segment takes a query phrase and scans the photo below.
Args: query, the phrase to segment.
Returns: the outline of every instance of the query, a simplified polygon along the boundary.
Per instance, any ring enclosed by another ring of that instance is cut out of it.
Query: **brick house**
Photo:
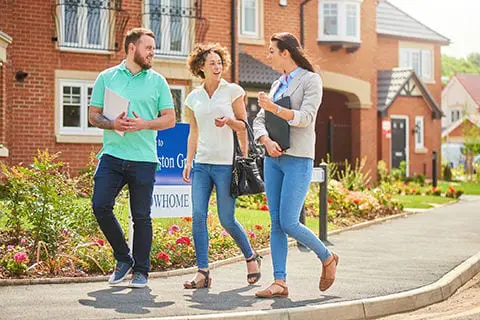
[[[275,32],[288,31],[298,35],[322,75],[324,86],[324,99],[317,120],[316,164],[330,152],[334,161],[367,157],[367,167],[375,176],[377,161],[383,158],[391,168],[397,166],[402,159],[408,161],[408,174],[422,173],[431,176],[431,153],[440,149],[441,112],[439,107],[441,90],[440,47],[448,44],[449,40],[430,29],[386,1],[368,0],[232,0],[228,1],[152,0],[135,1],[77,0],[37,1],[18,0],[8,5],[5,1],[0,4],[0,50],[6,46],[6,59],[1,55],[0,138],[9,162],[28,161],[39,147],[62,152],[62,156],[75,171],[85,165],[90,151],[98,151],[102,132],[88,126],[86,116],[88,99],[92,84],[98,72],[120,61],[124,57],[121,40],[126,29],[141,25],[151,28],[157,35],[157,54],[154,68],[166,76],[174,94],[180,121],[183,97],[199,82],[190,76],[185,66],[186,56],[194,41],[216,41],[230,48],[234,67],[225,75],[227,80],[238,82],[247,90],[249,119],[258,111],[255,98],[259,90],[266,90],[279,75],[269,68],[266,56],[270,35]]]
[[[464,147],[465,141],[474,139],[476,134],[477,140],[480,135],[480,75],[468,74],[457,74],[449,80],[442,92],[442,110],[446,116],[442,120],[442,159],[453,167],[463,164],[467,172],[472,172],[471,161],[475,154],[465,154]]]

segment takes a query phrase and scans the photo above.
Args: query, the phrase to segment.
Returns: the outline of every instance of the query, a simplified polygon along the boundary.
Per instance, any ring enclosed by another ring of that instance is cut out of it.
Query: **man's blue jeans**
[[[286,280],[286,264],[288,249],[288,236],[292,237],[314,251],[322,262],[329,258],[331,254],[325,246],[310,229],[299,223],[300,212],[306,197],[311,180],[312,174],[313,160],[309,158],[305,158],[283,155],[277,158],[265,157],[264,167],[265,185],[267,198],[271,219],[271,237],[270,242],[274,273],[274,279],[279,280]]]
[[[207,225],[208,205],[214,184],[216,189],[218,215],[221,224],[232,237],[239,247],[246,258],[252,257],[253,252],[247,236],[243,228],[234,217],[235,205],[236,199],[231,196],[230,191],[231,175],[232,165],[219,165],[195,163],[192,170],[192,203],[193,213],[192,230],[196,254],[197,267],[204,269],[208,268],[208,255],[209,239]]]
[[[94,175],[94,190],[92,202],[93,211],[102,231],[112,247],[116,260],[131,263],[132,258],[121,227],[113,212],[116,197],[125,184],[129,186],[130,206],[134,224],[133,257],[135,262],[134,270],[147,275],[150,270],[150,254],[152,242],[152,225],[150,216],[153,190],[155,179],[156,163],[149,162],[127,161],[104,154],[101,159]]]

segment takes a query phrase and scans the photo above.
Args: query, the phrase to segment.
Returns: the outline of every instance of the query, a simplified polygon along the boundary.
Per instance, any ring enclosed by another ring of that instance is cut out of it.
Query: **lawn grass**
[[[431,208],[435,206],[435,204],[443,204],[448,203],[453,201],[455,199],[438,196],[434,196],[412,195],[395,195],[394,199],[399,201],[403,204],[405,208]]]
[[[439,187],[445,192],[450,185],[455,188],[457,189],[459,188],[463,190],[464,194],[471,195],[480,195],[480,183],[470,182],[466,182],[462,181],[458,182],[453,182],[441,181],[438,183],[438,187]]]

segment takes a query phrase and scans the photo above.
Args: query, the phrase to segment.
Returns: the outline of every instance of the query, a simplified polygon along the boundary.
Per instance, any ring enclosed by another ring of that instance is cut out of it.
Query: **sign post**
[[[316,182],[320,183],[319,200],[319,237],[323,242],[327,241],[328,213],[328,183],[327,179],[328,173],[328,164],[322,162],[319,167],[313,168],[312,182]]]
[[[192,215],[191,196],[191,185],[183,181],[182,174],[186,162],[187,148],[187,143],[189,131],[189,124],[177,123],[175,127],[166,130],[158,131],[156,140],[157,150],[157,155],[159,162],[155,176],[155,183],[152,196],[151,217],[183,217]],[[128,243],[131,250],[133,250],[133,221],[130,206],[129,207],[129,222]]]

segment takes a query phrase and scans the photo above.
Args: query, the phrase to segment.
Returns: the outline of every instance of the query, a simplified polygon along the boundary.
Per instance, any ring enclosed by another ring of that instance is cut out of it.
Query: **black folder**
[[[266,128],[268,132],[271,139],[278,143],[282,150],[283,151],[287,150],[290,146],[290,126],[287,121],[270,112],[265,110],[265,120]],[[291,109],[291,102],[289,96],[285,96],[274,102],[278,105],[284,108]]]

